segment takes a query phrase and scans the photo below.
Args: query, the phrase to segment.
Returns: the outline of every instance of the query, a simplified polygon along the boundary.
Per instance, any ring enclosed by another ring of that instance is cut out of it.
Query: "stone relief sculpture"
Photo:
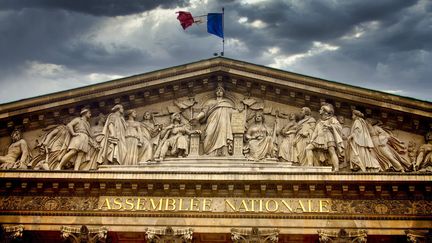
[[[391,133],[386,131],[381,127],[382,123],[381,121],[373,119],[368,119],[369,123],[368,127],[374,145],[374,149],[377,159],[380,164],[382,170],[385,171],[393,170],[396,171],[404,171],[409,169],[410,163],[400,154],[406,151],[405,145],[401,141],[394,137]]]
[[[20,131],[13,131],[12,136],[12,143],[8,148],[7,154],[0,157],[0,169],[22,169],[27,168],[49,170],[69,169],[80,170],[96,170],[101,165],[137,165],[141,162],[162,161],[167,157],[186,157],[190,153],[195,157],[200,155],[221,156],[232,155],[234,139],[236,159],[244,158],[254,161],[259,161],[269,158],[273,158],[300,166],[313,166],[332,165],[335,172],[343,166],[342,162],[350,164],[349,169],[353,171],[371,172],[382,171],[432,171],[432,132],[428,132],[425,137],[426,142],[417,149],[418,138],[411,141],[408,146],[394,135],[390,128],[383,125],[381,121],[369,118],[365,119],[364,114],[356,109],[352,113],[352,126],[348,127],[343,116],[336,117],[333,105],[326,103],[322,103],[319,122],[314,118],[310,108],[304,106],[298,114],[279,113],[280,107],[248,95],[242,100],[225,94],[225,90],[220,83],[216,88],[214,97],[207,100],[199,111],[195,106],[197,102],[193,96],[174,100],[173,105],[155,112],[145,111],[141,121],[137,120],[137,110],[128,110],[125,115],[123,106],[119,104],[114,106],[107,117],[100,115],[95,126],[90,126],[91,113],[89,109],[82,109],[80,115],[67,124],[52,125],[43,129],[43,134],[36,142],[35,150],[39,152],[36,156],[32,157],[26,141],[22,139]],[[275,115],[288,120],[280,130],[272,119],[264,119]],[[193,125],[202,125],[201,139],[198,131]],[[250,127],[245,126],[245,121],[253,117]],[[235,104],[243,105],[238,113]]]
[[[321,107],[320,112],[321,118],[316,125],[309,144],[306,147],[306,154],[308,165],[312,165],[314,161],[314,157],[317,158],[318,165],[323,164],[327,159],[333,167],[333,171],[339,171],[339,161],[342,160],[343,161],[344,146],[341,132],[342,128],[339,122],[334,115],[334,109],[332,105],[325,102]]]
[[[100,114],[97,119],[95,126],[92,126],[91,129],[93,136],[93,140],[96,144],[96,147],[91,147],[89,152],[88,155],[88,163],[81,169],[86,170],[96,170],[98,165],[97,160],[102,141],[105,136],[104,137],[103,131],[104,125],[106,121],[106,117],[102,114]]]
[[[410,164],[414,165],[413,166],[413,170],[416,170],[416,162],[418,150],[417,148],[417,144],[413,141],[409,141],[407,148],[407,153]]]
[[[155,159],[162,162],[168,153],[172,156],[180,156],[184,157],[188,155],[189,151],[189,135],[193,133],[200,133],[200,131],[193,131],[189,129],[188,125],[181,122],[181,117],[180,113],[173,113],[171,116],[171,124],[169,125],[161,131],[161,140],[157,149],[155,153]]]
[[[255,116],[253,125],[248,128],[245,137],[246,144],[245,148],[245,154],[247,158],[251,160],[258,161],[272,156],[274,147],[274,139],[272,138],[272,134],[270,130],[264,123],[264,116],[262,112],[257,112]]]
[[[77,117],[67,124],[67,127],[71,135],[70,141],[68,145],[68,151],[62,158],[60,162],[55,169],[57,170],[61,170],[65,164],[71,161],[71,159],[75,158],[74,162],[74,170],[79,170],[82,163],[88,159],[87,155],[88,155],[91,146],[96,148],[99,146],[93,140],[92,130],[91,132],[89,120],[91,116],[91,113],[89,109],[83,108],[80,113],[81,117]]]
[[[291,113],[288,118],[289,120],[287,124],[281,129],[279,133],[282,138],[279,144],[278,149],[278,155],[279,159],[289,162],[296,163],[298,163],[298,156],[297,152],[295,148],[295,139],[298,128],[296,121],[296,115],[295,113]]]
[[[339,115],[337,118],[340,123],[342,127],[342,137],[345,149],[346,148],[348,148],[348,137],[350,136],[351,132],[351,127],[346,124],[346,120],[344,116]],[[345,150],[344,159],[344,164],[340,166],[342,167],[346,167],[348,164],[348,156],[345,156],[346,152]]]
[[[231,124],[231,115],[235,108],[233,103],[228,99],[224,97],[225,89],[220,85],[217,86],[215,93],[217,97],[206,102],[201,112],[190,121],[195,124],[199,121],[205,122],[206,124],[203,134],[204,139],[203,146],[204,154],[216,156],[225,156],[232,153],[233,140],[233,136]]]
[[[193,106],[198,103],[197,102],[193,96],[189,96],[189,97],[181,99],[178,99],[173,102],[176,107],[178,107],[179,110],[180,108],[181,113],[185,112],[186,113],[190,113],[185,115],[185,118],[186,116],[188,120],[193,118]]]
[[[148,111],[146,111],[143,116],[142,122],[140,123],[141,127],[141,136],[143,140],[143,146],[140,148],[139,159],[140,162],[147,162],[153,160],[154,154],[159,143],[160,139],[160,133],[162,129],[162,125],[155,122],[154,117],[152,113]]]
[[[12,142],[8,148],[6,155],[0,157],[0,169],[26,169],[31,159],[31,153],[26,141],[22,137],[21,130],[15,129],[11,135]]]
[[[62,124],[50,126],[42,130],[45,132],[38,144],[37,143],[36,147],[39,151],[38,155],[34,157],[30,163],[31,167],[35,169],[52,170],[56,168],[59,164],[62,158],[66,153],[68,151],[68,147],[71,137],[69,130],[66,125]]]
[[[313,166],[313,162],[308,160],[306,152],[306,148],[311,140],[316,124],[316,120],[311,115],[311,110],[307,107],[303,107],[300,112],[299,117],[300,120],[297,124],[297,131],[296,135],[294,139],[294,149],[297,156],[297,160],[300,166]]]
[[[414,169],[414,170],[419,171],[432,171],[432,131],[430,131],[426,133],[425,138],[425,144],[424,144],[420,146],[418,155],[415,162]]]
[[[126,113],[127,118],[126,125],[125,137],[126,149],[126,154],[124,162],[121,164],[126,165],[138,165],[139,153],[139,148],[143,147],[143,141],[142,137],[141,124],[135,120],[137,116],[137,112],[134,110],[128,110]],[[150,146],[148,143],[146,146]]]
[[[108,115],[105,125],[102,132],[104,134],[104,138],[101,142],[101,148],[99,152],[97,160],[98,164],[118,164],[120,165],[124,163],[127,151],[125,138],[126,130],[127,125],[123,115],[124,113],[124,109],[122,105],[118,104],[111,109],[112,113]]]
[[[347,159],[350,163],[351,170],[356,171],[360,170],[364,172],[369,171],[375,172],[380,170],[380,166],[373,152],[374,145],[365,120],[364,119],[364,114],[357,110],[353,110],[352,113],[353,122],[351,130],[351,133],[348,138],[348,145],[345,151],[346,153]]]

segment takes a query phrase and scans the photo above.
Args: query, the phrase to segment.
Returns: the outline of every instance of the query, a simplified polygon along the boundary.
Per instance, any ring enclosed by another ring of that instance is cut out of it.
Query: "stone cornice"
[[[227,172],[222,173],[178,172],[167,173],[162,171],[144,172],[82,172],[64,171],[60,172],[54,171],[43,172],[35,171],[1,171],[0,176],[0,192],[4,195],[76,195],[80,196],[99,195],[135,196],[140,195],[169,196],[194,196],[198,195],[216,197],[232,196],[269,197],[289,196],[347,198],[382,198],[407,199],[415,198],[429,200],[431,196],[432,186],[432,173],[426,173],[282,173],[242,172],[237,173]]]
[[[5,180],[12,180],[16,179],[23,180],[43,180],[47,179],[54,180],[62,180],[69,181],[74,180],[115,181],[119,182],[124,180],[129,182],[135,180],[140,181],[149,180],[154,181],[158,180],[163,181],[169,180],[174,181],[182,181],[186,179],[191,182],[196,181],[229,181],[236,182],[252,181],[263,182],[261,181],[274,182],[280,181],[287,182],[358,182],[360,181],[369,183],[380,182],[428,182],[430,185],[432,181],[432,173],[386,173],[382,172],[376,173],[355,173],[333,172],[329,173],[279,172],[280,173],[273,172],[269,173],[257,172],[215,172],[211,173],[207,172],[192,171],[188,172],[175,172],[153,171],[149,172],[129,171],[120,172],[84,171],[64,171],[60,172],[54,171],[32,171],[26,170],[24,171],[0,171],[0,179]]]

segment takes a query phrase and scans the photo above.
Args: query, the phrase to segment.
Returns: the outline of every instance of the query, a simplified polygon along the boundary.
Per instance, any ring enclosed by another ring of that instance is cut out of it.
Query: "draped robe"
[[[215,151],[225,146],[228,146],[228,141],[233,139],[231,124],[231,114],[234,108],[233,104],[229,100],[225,98],[221,98],[208,101],[203,110],[207,121],[204,134],[204,139],[203,148],[205,154],[210,154]]]

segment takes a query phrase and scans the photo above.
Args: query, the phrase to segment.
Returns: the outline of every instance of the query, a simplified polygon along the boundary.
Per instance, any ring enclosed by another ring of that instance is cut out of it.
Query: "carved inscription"
[[[231,124],[232,132],[235,133],[239,133],[243,134],[245,129],[245,115],[242,113],[237,112],[233,112],[233,113],[231,116]]]

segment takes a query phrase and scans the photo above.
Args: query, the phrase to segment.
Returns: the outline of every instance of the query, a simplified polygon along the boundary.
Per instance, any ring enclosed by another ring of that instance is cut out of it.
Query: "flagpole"
[[[224,7],[222,7],[222,30],[224,34],[223,33],[222,46],[222,51],[221,56],[224,56],[224,41],[225,43],[224,39],[225,35],[224,30]]]

